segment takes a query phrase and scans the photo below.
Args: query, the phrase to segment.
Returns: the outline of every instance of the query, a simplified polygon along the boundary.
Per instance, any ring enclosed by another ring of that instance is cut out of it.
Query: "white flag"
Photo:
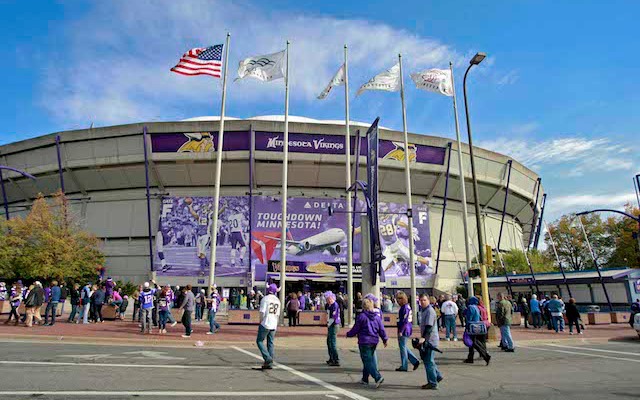
[[[400,75],[399,73],[400,69],[399,62],[389,69],[375,76],[366,83],[360,87],[356,95],[357,97],[366,90],[373,90],[396,91],[400,90]]]
[[[420,89],[437,93],[447,96],[453,96],[453,91],[451,75],[451,70],[431,69],[417,73],[411,74],[411,77],[418,89]]]
[[[325,99],[334,86],[340,86],[345,84],[345,65],[343,64],[326,87],[317,97],[317,99]]]
[[[284,65],[286,50],[277,53],[247,58],[243,60],[239,63],[238,76],[237,80],[247,77],[252,77],[262,81],[269,81],[282,78],[285,76]]]

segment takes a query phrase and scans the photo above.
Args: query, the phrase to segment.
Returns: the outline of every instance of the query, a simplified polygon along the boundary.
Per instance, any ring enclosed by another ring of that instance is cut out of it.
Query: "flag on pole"
[[[183,54],[177,65],[170,70],[183,75],[191,76],[198,75],[210,75],[217,78],[221,78],[222,56],[223,45],[219,44],[205,48],[194,48]]]
[[[324,90],[317,96],[317,99],[325,99],[334,86],[340,86],[345,84],[345,65],[344,63],[336,73]]]
[[[450,70],[430,69],[420,72],[411,74],[411,77],[417,88],[420,89],[437,93],[447,96],[453,96],[453,88]]]
[[[284,65],[286,50],[271,54],[247,58],[243,60],[239,63],[238,74],[237,80],[247,77],[252,77],[262,81],[269,81],[286,77],[285,75]]]
[[[400,67],[398,63],[384,72],[377,75],[372,78],[366,83],[361,86],[357,92],[356,97],[366,90],[373,90],[396,91],[400,90]]]

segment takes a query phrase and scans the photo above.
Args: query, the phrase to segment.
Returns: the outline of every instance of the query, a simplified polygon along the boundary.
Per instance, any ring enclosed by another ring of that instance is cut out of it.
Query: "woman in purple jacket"
[[[398,331],[398,341],[401,359],[401,366],[395,370],[398,371],[408,372],[408,362],[410,361],[413,366],[413,370],[416,370],[420,364],[419,360],[411,351],[407,346],[407,340],[411,338],[412,334],[412,311],[408,303],[408,296],[400,290],[396,295],[397,302],[400,307],[398,315],[397,325]]]
[[[373,376],[377,388],[383,383],[384,379],[378,370],[376,353],[376,348],[379,342],[379,338],[382,339],[384,347],[387,347],[388,336],[385,331],[380,315],[375,313],[372,301],[368,299],[364,299],[362,304],[363,308],[363,312],[359,315],[353,328],[347,333],[347,337],[351,337],[358,336],[358,343],[361,359],[363,363],[363,377],[360,384],[368,385],[369,376]]]

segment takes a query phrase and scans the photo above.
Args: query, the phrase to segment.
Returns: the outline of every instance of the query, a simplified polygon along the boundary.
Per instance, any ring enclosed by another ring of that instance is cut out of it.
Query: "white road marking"
[[[274,366],[276,366],[283,370],[287,371],[309,381],[317,384],[325,388],[331,390],[335,394],[341,394],[349,398],[356,400],[369,400],[368,398],[347,390],[323,381],[317,378],[302,372],[296,370],[286,365],[274,362]],[[235,346],[230,346],[240,352],[259,360],[263,361],[262,357],[248,351]]]
[[[562,350],[557,350],[545,348],[525,346],[520,346],[522,347],[530,349],[538,350],[555,352],[568,354],[579,355],[601,358],[617,360],[622,361],[627,361],[640,363],[640,359],[633,359],[617,357],[608,356],[597,354],[586,353],[570,351]]]
[[[179,397],[183,398],[190,397],[247,397],[252,396],[257,397],[272,396],[276,397],[285,396],[320,396],[335,393],[330,391],[305,391],[287,392],[279,391],[267,392],[263,391],[247,392],[196,392],[174,391],[0,391],[0,396],[59,396],[63,397],[78,396],[82,397],[97,396],[134,396]]]
[[[212,366],[190,365],[176,365],[154,364],[150,365],[140,364],[123,364],[101,363],[85,363],[63,362],[28,361],[0,361],[0,365],[32,365],[55,366],[71,366],[94,367],[110,367],[149,368],[172,369],[237,369],[237,367],[227,366]]]
[[[617,354],[630,355],[640,355],[640,353],[631,352],[617,351],[601,349],[586,347],[580,346],[582,347],[572,346],[567,346],[555,344],[547,344],[547,346],[551,346],[561,348],[563,348],[581,350],[588,350],[598,352],[613,353]]]
[[[324,396],[327,397],[334,399],[339,399],[339,397],[334,395],[328,394]]]

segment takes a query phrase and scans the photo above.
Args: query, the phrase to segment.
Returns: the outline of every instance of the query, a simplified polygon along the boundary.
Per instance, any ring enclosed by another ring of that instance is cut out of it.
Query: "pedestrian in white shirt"
[[[279,291],[275,284],[270,284],[267,288],[267,295],[261,300],[259,309],[261,318],[261,323],[258,330],[256,342],[259,349],[264,360],[264,364],[262,365],[262,369],[272,369],[274,356],[274,342],[276,330],[279,322],[279,318],[281,311],[281,302],[275,294]],[[265,338],[267,342],[266,349],[264,345]]]
[[[446,295],[445,300],[441,307],[441,312],[443,316],[446,332],[445,340],[448,341],[450,340],[450,336],[452,335],[453,341],[457,341],[456,326],[456,317],[458,313],[458,307],[456,303],[452,300],[450,295]]]

